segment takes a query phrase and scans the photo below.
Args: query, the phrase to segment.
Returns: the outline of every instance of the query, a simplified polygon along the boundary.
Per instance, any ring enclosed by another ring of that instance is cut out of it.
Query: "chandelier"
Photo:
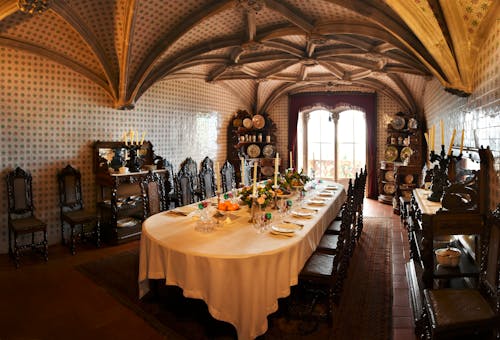
[[[40,14],[41,13],[47,10],[49,6],[49,0],[18,0],[18,7],[21,12],[32,15],[36,13]]]

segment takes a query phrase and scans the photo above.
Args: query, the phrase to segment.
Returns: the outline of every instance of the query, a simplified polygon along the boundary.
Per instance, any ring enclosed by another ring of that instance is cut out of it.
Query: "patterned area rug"
[[[329,328],[324,321],[317,322],[291,318],[287,318],[284,312],[285,300],[280,301],[280,309],[269,317],[269,330],[258,339],[391,339],[391,323],[392,293],[391,276],[391,234],[392,222],[390,218],[365,218],[364,230],[351,261],[340,303],[336,310],[333,328]],[[158,296],[148,295],[141,300],[137,299],[138,255],[138,248],[99,260],[79,265],[78,269],[89,277],[97,284],[103,287],[115,298],[138,314],[169,339],[236,339],[236,331],[232,325],[214,319],[209,314],[206,305],[203,301],[183,297],[181,288],[159,285]]]

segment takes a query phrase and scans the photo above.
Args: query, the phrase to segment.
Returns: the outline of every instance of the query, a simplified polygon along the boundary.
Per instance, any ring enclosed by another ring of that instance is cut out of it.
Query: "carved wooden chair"
[[[165,178],[163,182],[164,183],[164,187],[163,191],[165,196],[165,200],[166,210],[170,209],[171,205],[178,206],[177,202],[177,198],[175,190],[175,175],[172,163],[167,160],[163,159],[163,167],[165,170]]]
[[[85,209],[82,195],[81,174],[79,170],[74,168],[69,164],[65,168],[58,172],[57,177],[59,192],[60,209],[61,231],[62,245],[66,244],[66,239],[64,234],[65,228],[65,223],[69,225],[70,231],[69,244],[70,250],[73,255],[76,253],[76,243],[77,239],[83,240],[89,236],[93,236],[95,241],[96,247],[100,247],[101,238],[100,227],[100,220],[97,213]],[[80,227],[80,231],[74,232],[76,227]]]
[[[459,338],[476,339],[499,338],[500,324],[500,242],[500,203],[494,212],[489,214],[481,241],[481,253],[479,283],[477,289],[440,289],[424,290],[424,310],[423,314],[424,326],[423,338],[432,339],[454,339]]]
[[[201,195],[200,184],[198,173],[198,166],[196,162],[190,157],[188,157],[181,163],[180,168],[183,169],[187,173],[191,175],[192,179],[192,185],[194,197],[194,201],[198,201],[201,199]]]
[[[224,192],[228,192],[232,190],[232,189],[237,187],[236,186],[235,172],[234,168],[230,162],[226,160],[221,169],[222,185],[222,191]]]
[[[165,200],[166,200],[166,196],[164,192],[165,185],[164,182],[164,178],[155,172],[150,172],[141,182],[141,193],[144,193],[143,198],[145,205],[145,217],[147,217],[168,209]]]
[[[200,192],[200,199],[204,200],[205,199],[213,197],[216,195],[216,187],[214,171],[213,166],[213,162],[210,158],[206,157],[201,164],[201,169],[199,174]]]
[[[40,252],[45,260],[48,261],[48,252],[47,227],[46,223],[35,217],[32,192],[32,179],[31,174],[18,167],[13,171],[9,172],[6,177],[7,185],[8,211],[8,226],[9,254],[15,264],[16,268],[19,268],[20,262],[21,251],[27,248]],[[19,238],[25,235],[31,235],[31,242],[28,244],[19,244]],[[35,236],[39,233],[43,234],[41,240],[35,240]]]
[[[195,194],[193,188],[194,179],[190,170],[186,165],[180,169],[175,179],[175,189],[177,200],[178,206],[182,206],[194,203],[196,198],[195,199]]]

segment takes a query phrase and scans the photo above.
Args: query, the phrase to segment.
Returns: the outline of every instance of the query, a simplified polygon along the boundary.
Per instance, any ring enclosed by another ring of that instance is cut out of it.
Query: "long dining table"
[[[149,292],[149,279],[165,279],[165,285],[176,285],[183,289],[184,296],[203,300],[207,304],[210,314],[215,318],[232,324],[236,328],[238,339],[252,339],[266,332],[268,327],[267,316],[278,309],[278,299],[290,295],[290,287],[298,284],[298,275],[306,262],[316,248],[325,230],[339,212],[346,198],[346,193],[342,185],[328,181],[323,181],[317,184],[316,193],[328,188],[332,196],[321,205],[314,206],[315,213],[305,218],[287,216],[287,220],[301,224],[290,237],[270,232],[258,233],[250,221],[250,208],[244,207],[236,211],[228,212],[223,223],[212,232],[206,233],[195,230],[197,220],[191,215],[185,216],[167,211],[156,214],[146,219],[143,223],[140,245],[139,282],[139,297],[141,298]],[[197,207],[194,203],[192,210]]]

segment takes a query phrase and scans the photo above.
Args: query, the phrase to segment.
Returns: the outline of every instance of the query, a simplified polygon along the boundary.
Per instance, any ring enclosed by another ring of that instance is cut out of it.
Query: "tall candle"
[[[463,150],[464,136],[464,129],[462,129],[461,139],[460,148],[460,153],[461,155]]]
[[[221,184],[220,173],[219,162],[216,162],[215,175],[216,175],[217,191],[219,193],[221,193]]]
[[[453,129],[452,135],[449,146],[447,155],[450,156],[452,152],[452,148],[454,140],[456,133],[456,129]]]
[[[133,130],[130,130],[130,142],[131,146],[133,144],[134,132]]]
[[[424,135],[426,142],[430,149],[430,143],[429,136],[428,132],[425,132]]]
[[[275,164],[274,181],[274,185],[276,188],[277,184],[277,178],[279,170],[279,153],[277,153],[276,156],[275,160]]]
[[[139,135],[138,131],[135,132],[136,140],[136,145],[140,144],[139,143]]]
[[[142,135],[142,137],[140,143],[142,145],[144,141],[145,135],[147,133],[143,132]]]
[[[294,167],[293,166],[293,162],[292,151],[290,151],[289,161],[290,163],[290,168]]]
[[[442,118],[440,121],[441,138],[441,145],[444,145],[444,124]]]
[[[241,183],[244,184],[245,184],[245,161],[243,157],[240,157],[241,163],[240,169],[241,175]]]
[[[433,125],[431,129],[431,151],[434,151],[435,149],[435,125]]]
[[[253,196],[255,197],[257,193],[257,162],[254,162],[253,180]]]

